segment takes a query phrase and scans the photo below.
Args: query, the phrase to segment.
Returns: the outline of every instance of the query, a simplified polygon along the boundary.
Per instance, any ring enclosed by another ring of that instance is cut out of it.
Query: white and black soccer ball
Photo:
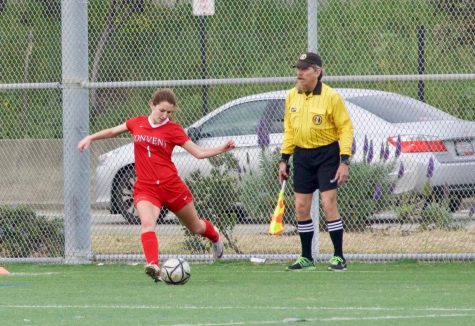
[[[160,273],[161,278],[165,283],[173,285],[183,285],[188,281],[191,276],[191,269],[189,263],[183,259],[179,258],[170,258],[162,265]]]

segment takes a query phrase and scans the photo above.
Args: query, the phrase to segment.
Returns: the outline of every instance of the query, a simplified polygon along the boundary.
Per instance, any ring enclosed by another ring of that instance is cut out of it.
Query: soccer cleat
[[[338,256],[334,256],[330,259],[329,263],[328,270],[337,271],[345,271],[347,268],[346,260]]]
[[[145,273],[150,277],[156,282],[160,282],[161,280],[160,273],[160,269],[158,265],[156,264],[147,264],[145,267]]]
[[[224,250],[224,246],[223,242],[219,239],[218,241],[212,244],[212,249],[214,262],[222,258],[223,256]]]
[[[214,262],[222,258],[224,253],[224,245],[222,241],[221,242],[221,237],[218,229],[214,226],[213,226],[215,231],[218,233],[218,241],[212,244],[212,249]]]
[[[291,271],[300,271],[305,270],[309,271],[311,270],[315,270],[316,268],[313,261],[305,257],[301,256],[295,261],[295,262],[287,267],[286,270]]]

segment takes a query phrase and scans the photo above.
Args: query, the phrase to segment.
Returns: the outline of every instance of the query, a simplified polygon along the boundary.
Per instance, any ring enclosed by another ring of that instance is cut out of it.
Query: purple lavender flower
[[[367,159],[367,163],[371,163],[372,160],[374,156],[374,151],[373,140],[371,140],[370,143],[368,151]]]
[[[382,192],[383,190],[381,184],[377,184],[373,193],[373,199],[376,200],[380,200],[382,196]]]
[[[390,192],[388,193],[393,193],[396,187],[396,183],[394,181],[390,186],[388,190]]]
[[[398,158],[400,156],[401,152],[401,147],[402,147],[401,143],[401,139],[400,135],[398,135],[397,140],[396,146],[395,157]]]
[[[363,148],[364,156],[365,157],[367,156],[368,148],[369,146],[367,136],[365,135]]]
[[[469,216],[471,217],[475,215],[475,204],[474,204],[470,207],[469,212]]]
[[[427,178],[431,178],[433,176],[434,170],[434,161],[432,157],[431,157],[429,161],[429,163],[427,169]]]
[[[385,151],[384,142],[382,141],[381,143],[379,157],[380,160],[383,160]]]
[[[258,143],[261,148],[265,148],[266,147],[270,144],[269,129],[265,120],[266,119],[262,117],[259,121],[257,133],[258,139]]]
[[[353,140],[351,148],[351,153],[353,157],[356,152],[356,148],[357,150],[356,146],[356,142],[354,137],[353,136]]]
[[[402,178],[404,175],[405,170],[404,167],[403,163],[401,161],[400,166],[398,172],[398,179]]]
[[[384,161],[386,161],[389,157],[389,145],[390,144],[386,143],[384,154],[383,159],[384,157]]]

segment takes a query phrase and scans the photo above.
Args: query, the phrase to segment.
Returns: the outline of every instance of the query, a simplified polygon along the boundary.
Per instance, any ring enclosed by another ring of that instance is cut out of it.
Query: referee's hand
[[[284,162],[280,162],[279,164],[279,168],[278,175],[279,177],[279,181],[282,185],[282,182],[288,178],[290,174],[290,168],[288,164]]]
[[[349,168],[347,164],[341,163],[338,168],[335,176],[333,180],[330,181],[334,182],[338,182],[337,183],[339,186],[344,184],[348,181],[349,177]]]

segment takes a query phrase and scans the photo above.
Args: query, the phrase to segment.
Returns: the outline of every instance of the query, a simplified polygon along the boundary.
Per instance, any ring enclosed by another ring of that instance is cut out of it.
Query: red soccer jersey
[[[149,184],[159,184],[172,180],[178,176],[177,168],[172,161],[171,157],[173,150],[176,145],[182,145],[189,140],[188,136],[180,125],[170,121],[160,126],[154,126],[149,122],[149,118],[145,116],[140,116],[126,120],[126,125],[128,129],[133,136],[135,165],[137,177],[137,181]]]

